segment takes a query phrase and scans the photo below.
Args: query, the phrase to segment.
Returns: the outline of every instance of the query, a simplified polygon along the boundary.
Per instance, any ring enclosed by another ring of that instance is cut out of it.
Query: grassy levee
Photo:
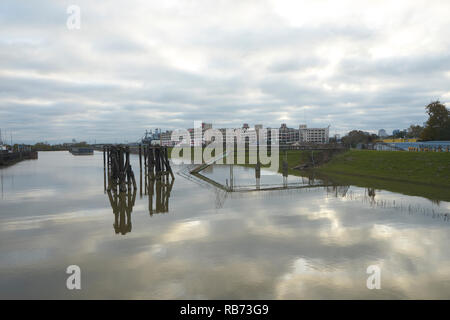
[[[386,179],[395,180],[402,182],[412,182],[446,187],[450,188],[450,153],[442,152],[410,152],[355,150],[350,151],[337,155],[329,162],[323,165],[319,170],[324,173],[330,172],[333,173],[356,175]]]
[[[425,197],[438,200],[450,201],[450,153],[442,152],[408,152],[386,151],[351,150],[341,154],[337,155],[329,162],[316,169],[320,174],[324,174],[337,183],[351,184],[363,187],[372,187],[405,194]]]

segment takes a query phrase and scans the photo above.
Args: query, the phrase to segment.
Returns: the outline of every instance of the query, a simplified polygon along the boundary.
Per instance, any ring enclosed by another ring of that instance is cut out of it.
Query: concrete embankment
[[[21,161],[25,160],[38,159],[38,152],[34,151],[29,151],[27,152],[0,153],[0,167],[3,166],[7,166],[12,165]]]

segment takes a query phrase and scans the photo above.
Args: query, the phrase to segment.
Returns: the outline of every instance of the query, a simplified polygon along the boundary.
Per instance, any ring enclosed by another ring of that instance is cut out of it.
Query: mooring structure
[[[120,192],[127,192],[132,188],[137,189],[135,178],[130,161],[130,150],[128,146],[104,146],[103,154],[105,173],[108,177],[108,185],[107,189],[109,192],[112,188],[115,192],[118,186]]]
[[[144,173],[150,180],[157,179],[170,176],[174,179],[174,175],[169,161],[168,148],[164,146],[154,146],[146,144],[147,145],[139,145],[139,156],[140,170],[144,169]]]
[[[132,151],[129,146],[115,145],[105,145],[103,149],[104,173],[104,189],[108,196],[115,218],[113,227],[116,233],[124,235],[130,232],[132,227],[131,216],[136,199],[137,187],[135,177],[130,160],[130,154],[138,151],[139,155],[140,177],[140,197],[142,198],[144,185],[145,193],[149,198],[149,212],[151,216],[155,213],[165,213],[169,211],[169,201],[170,195],[174,182],[174,175],[168,157],[168,147],[145,145],[140,145],[137,151],[135,147]],[[143,175],[145,178],[145,183],[143,183]]]

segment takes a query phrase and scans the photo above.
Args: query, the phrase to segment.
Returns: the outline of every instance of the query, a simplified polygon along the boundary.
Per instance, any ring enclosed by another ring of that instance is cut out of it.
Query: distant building
[[[210,129],[212,129],[212,123],[206,123],[202,122],[200,127],[187,129],[190,134],[191,142],[191,146],[201,146],[206,144],[210,142],[205,140],[205,132]]]
[[[168,129],[166,132],[162,132],[159,134],[160,138],[160,145],[163,146],[171,147],[175,145],[175,141],[172,141],[171,137],[172,135],[172,131],[168,131]]]
[[[202,123],[202,130],[203,132],[209,129],[212,129],[213,125],[212,127],[212,123]]]
[[[18,144],[17,146],[16,144],[16,148],[15,146],[16,151],[21,152],[28,152],[32,151],[32,146],[23,144]]]
[[[147,131],[146,129],[145,135],[142,139],[141,142],[145,144],[159,144],[160,142],[160,138],[161,130],[157,128],[156,128],[154,132],[151,130]]]
[[[395,129],[394,131],[393,129],[392,135],[396,135],[400,133],[400,130],[399,129]]]
[[[299,141],[299,130],[292,128],[286,127],[288,126],[284,123],[280,125],[279,132],[279,141],[280,145],[287,145],[292,144]]]
[[[378,136],[382,138],[387,137],[388,135],[385,129],[380,129],[378,132]]]
[[[309,128],[304,124],[299,126],[299,141],[301,142],[312,143],[328,143],[329,141],[329,126],[325,128]]]

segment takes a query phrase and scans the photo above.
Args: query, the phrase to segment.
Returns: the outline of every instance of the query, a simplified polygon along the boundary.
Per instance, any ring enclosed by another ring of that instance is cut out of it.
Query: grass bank
[[[332,160],[320,167],[319,172],[326,173],[342,174],[365,177],[392,180],[403,182],[410,182],[437,186],[450,188],[450,153],[442,152],[405,152],[383,151],[355,150],[351,150],[344,153],[334,156]]]
[[[290,175],[305,176],[311,176],[340,185],[352,185],[369,188],[381,189],[413,196],[425,197],[433,200],[450,201],[450,153],[442,152],[413,152],[358,150],[350,150],[345,152],[332,155],[331,160],[313,169],[305,170],[292,169],[310,162],[312,157],[319,163],[323,163],[325,153],[321,151],[314,151],[311,156],[311,151],[287,151],[287,159]],[[280,163],[284,158],[284,154],[280,154]]]
[[[334,182],[338,184],[349,184],[363,187],[367,187],[386,190],[414,196],[420,196],[435,200],[450,201],[450,153],[424,152],[368,151],[370,150],[351,150],[341,154],[334,156],[333,159],[316,170],[319,175],[325,175]]]

